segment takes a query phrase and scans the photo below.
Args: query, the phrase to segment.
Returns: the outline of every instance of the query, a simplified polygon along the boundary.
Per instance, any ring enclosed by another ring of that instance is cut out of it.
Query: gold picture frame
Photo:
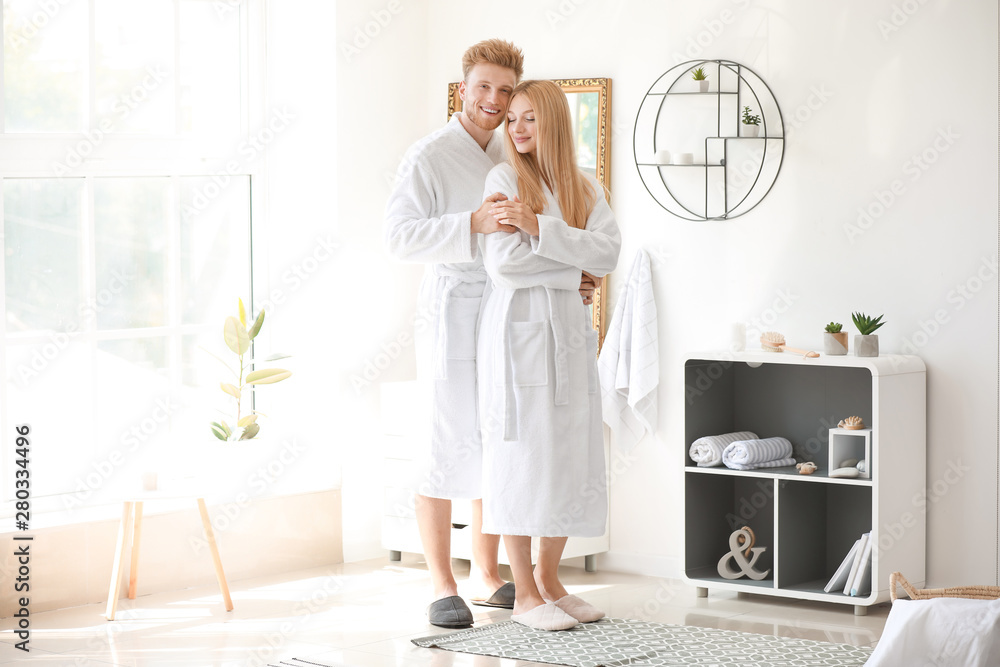
[[[611,78],[581,78],[577,79],[554,79],[553,81],[563,88],[570,100],[571,111],[574,116],[574,127],[578,142],[578,159],[581,169],[593,174],[605,189],[605,196],[610,200],[611,84]],[[601,278],[595,292],[593,304],[590,308],[592,325],[598,333],[598,350],[602,346],[606,331],[606,312],[604,296],[606,292],[607,276]],[[459,82],[448,83],[448,120],[456,112],[462,110],[462,102],[459,92]],[[589,121],[589,114],[596,110],[596,123]],[[585,124],[588,131],[582,130]]]

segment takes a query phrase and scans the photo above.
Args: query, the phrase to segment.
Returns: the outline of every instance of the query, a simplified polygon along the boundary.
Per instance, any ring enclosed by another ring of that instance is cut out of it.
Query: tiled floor
[[[529,667],[538,664],[415,647],[409,639],[446,631],[427,624],[423,610],[429,602],[429,577],[420,556],[405,554],[400,564],[381,559],[231,583],[235,610],[224,612],[218,588],[193,589],[121,600],[115,622],[103,619],[104,605],[92,605],[32,615],[31,654],[14,649],[9,619],[0,622],[0,666],[14,665],[47,666],[216,666],[253,667],[298,657],[326,664],[356,667]],[[852,607],[710,591],[709,598],[697,598],[693,588],[682,583],[649,577],[566,568],[562,576],[569,590],[604,609],[611,616],[867,646],[879,640],[889,606],[873,607],[866,617],[854,616]],[[477,624],[508,620],[510,611],[473,607]],[[464,583],[468,573],[465,561],[454,561]]]

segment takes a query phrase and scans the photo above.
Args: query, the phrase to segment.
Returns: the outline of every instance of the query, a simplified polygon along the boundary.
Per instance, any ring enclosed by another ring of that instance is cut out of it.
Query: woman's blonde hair
[[[477,64],[487,63],[514,70],[516,81],[520,81],[523,71],[523,52],[512,43],[499,39],[488,39],[477,43],[467,49],[462,58],[463,80],[467,81],[471,70]]]
[[[555,194],[563,219],[572,227],[584,229],[587,219],[596,202],[597,194],[577,166],[569,105],[565,94],[556,83],[545,80],[525,80],[515,88],[511,97],[512,102],[519,95],[524,95],[529,101],[534,114],[536,148],[533,154],[522,154],[517,151],[508,130],[504,132],[508,158],[516,173],[519,198],[537,214],[543,211],[546,203],[543,183]]]

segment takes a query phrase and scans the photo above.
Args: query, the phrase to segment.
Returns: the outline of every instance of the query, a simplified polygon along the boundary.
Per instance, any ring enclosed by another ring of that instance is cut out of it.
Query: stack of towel
[[[757,434],[747,431],[702,437],[694,441],[689,450],[690,458],[700,467],[711,467],[723,465],[723,454],[728,445],[738,441],[757,440]]]
[[[760,439],[753,432],[737,432],[720,435],[701,437],[692,444],[688,454],[699,467],[708,467],[722,465],[735,470],[747,470],[791,466],[795,464],[792,446],[789,440],[779,437]]]

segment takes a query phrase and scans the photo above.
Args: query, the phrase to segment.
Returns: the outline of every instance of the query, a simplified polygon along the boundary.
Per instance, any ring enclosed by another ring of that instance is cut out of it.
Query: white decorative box
[[[867,428],[854,430],[841,428],[833,428],[829,430],[828,453],[828,468],[829,472],[841,467],[841,463],[849,459],[865,460],[865,469],[859,473],[859,478],[872,479],[872,428]]]

